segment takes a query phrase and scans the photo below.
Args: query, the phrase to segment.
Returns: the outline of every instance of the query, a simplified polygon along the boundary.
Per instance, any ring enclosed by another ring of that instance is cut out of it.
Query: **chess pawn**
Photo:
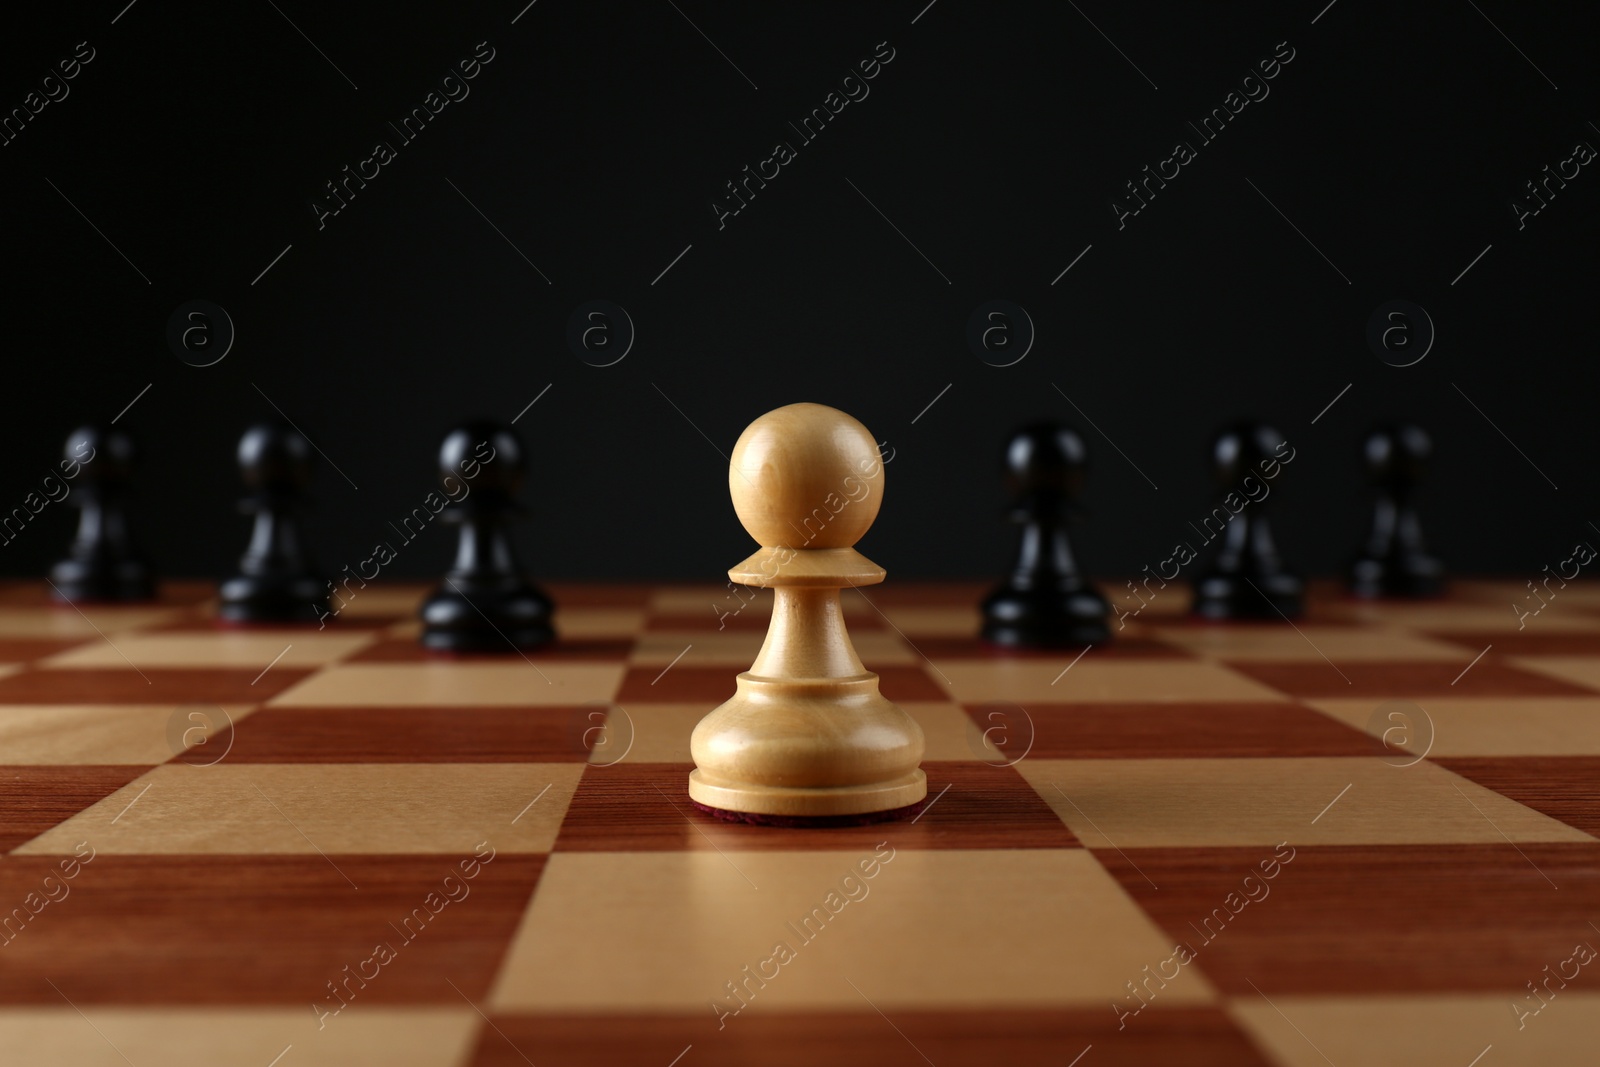
[[[288,623],[317,621],[328,613],[327,583],[316,572],[304,544],[299,514],[305,503],[313,469],[313,449],[308,439],[288,423],[266,423],[249,428],[238,443],[237,459],[247,495],[239,502],[240,511],[254,516],[251,539],[239,562],[238,571],[220,585],[217,615],[223,621],[241,623]]]
[[[982,638],[999,645],[1018,647],[1056,647],[1092,644],[1107,641],[1109,605],[1100,593],[1081,578],[1067,534],[1067,524],[1079,511],[1077,501],[1083,487],[1087,450],[1082,438],[1070,428],[1044,422],[1021,429],[1010,440],[1004,455],[1008,488],[1014,498],[1010,518],[1022,527],[1017,559],[1010,575],[982,602]]]
[[[753,822],[845,817],[858,819],[915,805],[926,797],[926,777],[919,767],[926,744],[919,723],[880,694],[878,675],[866,670],[852,647],[841,610],[840,589],[880,583],[886,572],[853,548],[877,516],[883,495],[884,468],[876,442],[863,425],[840,410],[804,402],[779,408],[750,423],[735,445],[729,467],[729,491],[739,520],[762,548],[727,573],[735,583],[774,589],[773,620],[753,667],[738,676],[736,695],[704,717],[692,733],[691,750],[697,769],[690,774],[689,795],[695,803],[721,813],[741,813]]]
[[[1351,565],[1349,576],[1351,592],[1358,596],[1423,598],[1443,593],[1443,566],[1438,559],[1428,554],[1413,501],[1416,487],[1425,477],[1432,449],[1430,437],[1421,428],[1411,425],[1377,427],[1367,437],[1362,448],[1369,482],[1377,491],[1371,532],[1363,549]]]
[[[424,603],[420,613],[424,625],[420,640],[425,648],[449,652],[506,652],[538,647],[554,640],[553,601],[520,571],[509,537],[509,519],[522,512],[515,499],[521,488],[526,466],[522,444],[511,428],[488,422],[471,422],[449,432],[438,453],[441,485],[453,502],[442,511],[443,520],[459,525],[457,555],[441,586]]]
[[[1196,585],[1193,613],[1213,619],[1275,619],[1299,616],[1303,610],[1304,581],[1284,567],[1273,539],[1263,494],[1258,500],[1251,495],[1246,478],[1264,485],[1294,453],[1280,433],[1263,423],[1239,423],[1216,436],[1212,450],[1215,478],[1224,491],[1223,499],[1201,523],[1208,539],[1214,538],[1213,525],[1221,533],[1223,543],[1212,566]],[[1229,501],[1239,502],[1236,510]]]
[[[69,498],[80,511],[79,525],[67,557],[54,564],[50,575],[56,597],[70,602],[89,601],[119,602],[148,600],[154,597],[154,583],[149,567],[133,545],[128,532],[125,509],[137,452],[128,433],[109,425],[88,425],[75,430],[68,438],[63,449],[64,464],[82,468],[74,491]]]

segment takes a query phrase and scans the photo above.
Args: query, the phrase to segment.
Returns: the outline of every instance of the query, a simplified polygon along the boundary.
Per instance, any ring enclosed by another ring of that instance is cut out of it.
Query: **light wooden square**
[[[884,610],[892,629],[896,629],[912,641],[922,637],[957,638],[971,638],[978,634],[982,621],[977,607],[948,607],[931,605],[889,607]]]
[[[782,941],[794,955],[785,964],[767,964],[765,987],[755,986],[748,1011],[1003,1007],[1108,1006],[1142,970],[1172,954],[1172,945],[1089,853],[1082,850],[966,851],[899,850],[866,881],[856,865],[874,854],[870,851],[561,853],[552,855],[489,999],[496,1010],[527,1012],[666,1012],[703,1016],[714,1030],[714,1003],[737,1006],[726,985],[757,973]],[[1211,1001],[1215,993],[1197,970],[1161,992],[1175,1004]],[[815,907],[824,909],[805,941],[794,929]]]
[[[1317,845],[1542,842],[1594,842],[1591,836],[1429,762],[1399,767],[1376,757],[1101,760],[1022,760],[1017,769],[1088,848],[1191,847],[1291,844]]]
[[[1298,629],[1285,627],[1156,627],[1155,631],[1160,640],[1215,659],[1239,661],[1331,661],[1337,664],[1349,661],[1460,661],[1464,651],[1458,646],[1413,634],[1398,628],[1300,625]]]
[[[1443,757],[1600,755],[1600,696],[1593,698],[1508,697],[1496,698],[1427,698],[1415,702],[1366,700],[1317,700],[1305,702],[1323,713],[1387,741],[1399,759],[1402,753]],[[1396,709],[1403,718],[1391,718],[1382,708]]]
[[[568,608],[558,606],[553,623],[561,640],[623,638],[631,638],[643,629],[646,613],[642,608]]]
[[[292,635],[251,633],[243,631],[225,631],[213,633],[148,633],[128,634],[117,638],[115,648],[106,642],[89,643],[42,660],[40,666],[47,668],[76,668],[125,667],[129,660],[143,668],[232,668],[264,670],[269,665],[293,668],[317,667],[343,659],[374,640],[374,635],[314,632]]]
[[[1525,656],[1509,658],[1509,662],[1517,667],[1585,687],[1600,692],[1600,657]]]
[[[251,712],[252,705],[195,705],[191,706],[145,705],[0,705],[0,763],[42,765],[135,765],[164,763],[184,749],[223,730],[230,723],[237,724]],[[190,711],[202,717],[190,720]]]
[[[593,718],[584,727],[602,726],[601,732],[591,735],[589,762],[597,768],[619,764],[654,763],[691,763],[690,736],[695,726],[712,708],[707,704],[645,703],[629,707],[614,705],[604,712],[604,719]]]
[[[622,662],[580,663],[533,663],[513,654],[499,663],[387,663],[335,665],[307,678],[271,699],[270,704],[289,706],[560,706],[612,700],[625,669]]]
[[[65,854],[86,839],[98,850],[115,854],[394,854],[419,853],[469,854],[483,840],[506,852],[548,852],[584,767],[580,764],[222,764],[210,766],[163,765],[15,850],[19,854]]]
[[[1092,648],[1074,665],[1069,654],[1059,659],[943,660],[929,675],[944,682],[957,702],[981,703],[1005,700],[1028,703],[1191,701],[1284,701],[1286,696],[1221,664],[1198,661],[1095,661]]]
[[[1338,615],[1366,625],[1403,625],[1413,629],[1442,632],[1516,632],[1520,629],[1569,632],[1600,632],[1600,617],[1577,610],[1576,602],[1570,602],[1566,610],[1557,599],[1538,615],[1521,619],[1511,605],[1515,602],[1523,605],[1524,610],[1538,606],[1538,601],[1508,598],[1503,605],[1450,602],[1359,604],[1342,605],[1337,610]]]
[[[1416,1067],[1435,1064],[1456,1067],[1544,1067],[1593,1063],[1600,1043],[1600,994],[1563,989],[1539,1014],[1523,1018],[1521,1028],[1510,1004],[1533,995],[1524,989],[1493,995],[1350,997],[1276,996],[1269,988],[1270,1004],[1259,996],[1230,998],[1226,1011],[1282,1067],[1326,1067],[1330,1062],[1344,1067]]]
[[[98,639],[103,635],[141,628],[173,619],[178,615],[179,609],[165,607],[80,605],[78,609],[65,605],[54,605],[47,609],[33,608],[0,608],[0,637],[61,639],[70,638]]]
[[[342,579],[336,585],[330,605],[339,610],[336,618],[353,620],[389,616],[415,616],[422,603],[435,587],[421,584],[385,584],[371,583],[363,589],[359,581],[351,580],[348,587],[351,595],[344,594],[346,587]]]

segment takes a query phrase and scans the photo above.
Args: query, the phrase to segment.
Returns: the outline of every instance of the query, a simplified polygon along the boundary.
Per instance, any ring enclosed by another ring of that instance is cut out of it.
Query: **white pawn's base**
[[[689,796],[698,803],[725,811],[774,816],[809,817],[858,815],[909,807],[925,799],[927,792],[926,776],[920,768],[902,777],[885,783],[832,787],[787,787],[737,783],[720,784],[711,780],[699,769],[690,773]]]

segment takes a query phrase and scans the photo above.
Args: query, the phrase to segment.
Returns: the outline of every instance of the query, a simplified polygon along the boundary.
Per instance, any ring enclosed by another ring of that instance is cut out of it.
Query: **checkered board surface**
[[[429,658],[415,646],[417,587],[363,589],[328,630],[217,629],[204,587],[172,587],[156,606],[52,608],[32,585],[0,592],[0,1065],[606,1065],[1019,1064],[1538,1065],[1594,1063],[1600,1046],[1600,967],[1585,968],[1600,933],[1600,587],[1570,586],[1519,630],[1517,583],[1461,582],[1447,601],[1364,605],[1322,590],[1298,624],[1195,624],[1175,587],[1162,593],[1110,643],[1078,653],[1001,654],[974,641],[978,587],[889,584],[845,600],[860,655],[926,732],[931,805],[913,822],[819,831],[724,825],[688,805],[689,731],[755,656],[767,620],[766,596],[718,620],[737,603],[724,588],[556,587],[562,643],[525,657]]]

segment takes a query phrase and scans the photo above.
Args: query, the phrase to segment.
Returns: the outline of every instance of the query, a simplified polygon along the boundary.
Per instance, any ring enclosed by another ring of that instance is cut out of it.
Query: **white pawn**
[[[690,797],[701,806],[746,816],[811,819],[887,812],[917,804],[926,797],[926,777],[919,767],[926,744],[919,724],[879,692],[879,676],[865,669],[850,642],[841,610],[840,588],[880,583],[886,572],[853,549],[878,515],[885,475],[876,441],[862,424],[841,410],[803,402],[779,408],[756,419],[740,436],[731,457],[728,486],[738,518],[762,548],[728,573],[735,583],[775,589],[773,611],[767,639],[750,670],[738,675],[736,694],[700,721],[691,739]]]

